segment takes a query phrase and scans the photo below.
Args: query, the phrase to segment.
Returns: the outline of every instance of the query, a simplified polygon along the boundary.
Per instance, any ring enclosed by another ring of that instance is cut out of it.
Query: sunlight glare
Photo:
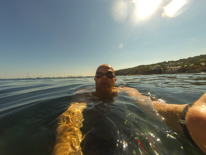
[[[138,0],[133,0],[133,3],[137,4],[136,5],[136,9],[138,17],[138,18],[143,19],[141,18],[145,18],[152,14],[158,7],[161,1],[162,0],[140,0],[136,1]]]
[[[165,8],[164,6],[164,11],[163,16],[165,15],[169,17],[175,17],[179,15],[183,12],[182,7],[188,2],[185,0],[173,0],[173,1],[169,3]]]

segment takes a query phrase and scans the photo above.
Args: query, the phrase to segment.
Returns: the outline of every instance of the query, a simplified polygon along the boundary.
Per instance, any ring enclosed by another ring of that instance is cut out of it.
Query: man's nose
[[[107,77],[105,74],[101,77],[104,79],[108,78]]]

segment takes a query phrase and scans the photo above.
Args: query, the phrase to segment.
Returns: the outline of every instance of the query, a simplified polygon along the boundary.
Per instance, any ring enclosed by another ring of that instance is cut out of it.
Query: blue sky
[[[201,0],[132,0],[49,0],[17,0],[0,0],[0,78],[20,78],[25,77],[29,72],[29,77],[49,76],[50,77],[62,76],[93,75],[98,65],[105,63],[110,64],[116,70],[135,66],[185,58],[203,54],[206,54],[206,0]],[[141,4],[145,1],[147,4]]]

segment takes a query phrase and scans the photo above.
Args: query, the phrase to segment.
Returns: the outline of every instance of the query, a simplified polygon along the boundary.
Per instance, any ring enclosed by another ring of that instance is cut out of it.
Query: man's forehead
[[[114,72],[113,68],[110,66],[100,66],[98,67],[96,72],[103,71],[104,72],[108,72],[109,71]]]

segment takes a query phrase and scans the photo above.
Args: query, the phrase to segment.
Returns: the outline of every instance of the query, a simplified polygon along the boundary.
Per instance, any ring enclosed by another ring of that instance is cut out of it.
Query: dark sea
[[[90,87],[95,88],[94,79],[87,77],[81,77],[77,78],[43,79],[0,79],[0,155],[51,155],[54,147],[58,118],[70,105],[79,94],[78,90],[84,89]],[[84,121],[81,129],[87,140],[83,140],[82,148],[84,155],[123,155],[141,154],[158,155],[203,155],[204,153],[198,148],[194,146],[180,133],[172,129],[160,120],[149,115],[135,104],[130,97],[120,93],[112,102],[99,100],[93,101],[89,101],[88,106],[83,113]],[[124,76],[118,76],[116,86],[136,88],[141,93],[149,97],[151,95],[157,99],[163,100],[170,104],[185,104],[192,103],[206,92],[206,74],[182,74],[160,75]]]

